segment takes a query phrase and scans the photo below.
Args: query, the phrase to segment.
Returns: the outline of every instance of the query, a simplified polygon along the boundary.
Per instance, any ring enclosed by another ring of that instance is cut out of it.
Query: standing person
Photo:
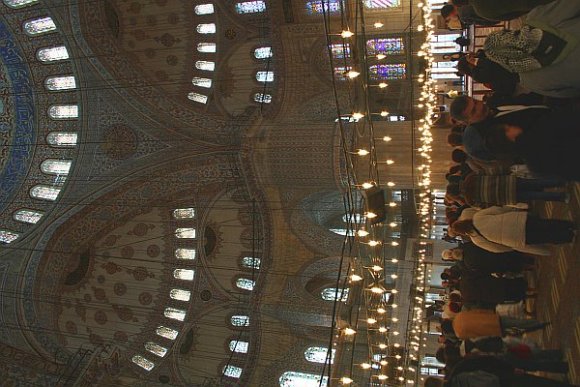
[[[550,243],[555,244],[570,243],[574,237],[574,223],[565,220],[541,219],[531,216],[525,211],[519,211],[514,208],[493,206],[476,212],[471,219],[459,220],[452,224],[451,229],[455,234],[470,237],[473,243],[487,250],[494,252],[505,252],[514,250],[534,254],[547,256],[551,254],[549,249],[541,245]]]
[[[542,5],[550,3],[556,0],[512,0],[508,1],[504,0],[452,0],[452,4],[460,7],[471,6],[475,12],[480,17],[491,20],[508,21],[519,17],[529,12],[536,7]],[[571,0],[564,0],[569,2]]]
[[[478,246],[471,242],[464,243],[458,248],[443,250],[442,255],[444,261],[461,262],[465,271],[476,271],[483,274],[500,273],[518,273],[522,271],[526,265],[533,264],[534,259],[522,253],[515,251],[500,253],[493,253]]]
[[[468,54],[458,60],[457,69],[459,72],[472,77],[474,81],[484,84],[499,95],[511,96],[514,92],[519,81],[519,74],[507,70],[497,63],[487,58],[483,50],[479,50],[476,54]]]
[[[462,311],[456,315],[452,323],[453,331],[456,337],[463,340],[489,336],[494,337],[501,337],[513,333],[530,332],[544,328],[549,323],[545,323],[532,319],[519,319],[496,314],[495,311],[486,309],[473,309],[466,311]]]

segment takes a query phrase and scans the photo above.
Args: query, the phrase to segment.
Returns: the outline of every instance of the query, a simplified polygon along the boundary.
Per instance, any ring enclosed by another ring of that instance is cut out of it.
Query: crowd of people
[[[453,100],[449,109],[455,125],[448,136],[454,164],[446,175],[448,183],[445,199],[448,236],[458,242],[458,247],[443,251],[443,259],[454,264],[440,275],[448,295],[438,318],[442,335],[436,358],[445,365],[445,378],[428,377],[424,386],[446,386],[499,387],[570,386],[570,384],[530,373],[534,371],[567,374],[568,366],[559,350],[540,349],[525,333],[543,329],[550,323],[534,320],[531,315],[514,317],[507,306],[520,304],[536,294],[526,280],[525,271],[533,269],[537,256],[551,256],[550,245],[571,244],[576,236],[577,226],[573,221],[561,219],[544,219],[529,212],[531,202],[544,201],[567,203],[570,199],[569,184],[580,180],[580,104],[580,73],[576,68],[580,53],[580,0],[453,0],[440,11],[448,24],[491,26],[503,21],[521,17],[524,23],[520,29],[491,32],[479,52],[450,54],[448,59],[457,61],[457,72],[485,85],[493,91],[481,101],[462,95]]]

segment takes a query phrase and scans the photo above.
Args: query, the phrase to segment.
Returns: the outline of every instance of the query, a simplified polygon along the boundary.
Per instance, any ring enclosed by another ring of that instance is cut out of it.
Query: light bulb
[[[381,343],[380,345],[379,343],[379,348],[382,349],[386,349],[387,347],[387,345],[383,343]]]
[[[362,277],[356,274],[354,274],[350,276],[351,281],[355,282],[359,281],[363,279]]]
[[[392,279],[396,279],[399,277],[395,274],[391,274],[390,276]]]
[[[353,335],[357,332],[355,330],[349,327],[348,327],[343,330],[343,331],[345,335]]]
[[[365,182],[360,186],[364,189],[369,189],[373,187],[374,185],[374,184],[367,182]]]
[[[364,114],[357,112],[356,112],[352,114],[352,118],[356,120],[358,120],[364,117]]]
[[[380,306],[377,310],[377,313],[382,314],[386,313],[386,309],[385,309],[381,307]]]
[[[374,324],[378,321],[377,320],[371,317],[370,316],[367,320],[367,323],[370,324]]]
[[[375,28],[380,28],[384,26],[385,25],[381,22],[375,22],[374,25]]]
[[[392,222],[388,224],[390,225],[389,226],[393,228],[397,226],[397,223],[393,222]]]
[[[390,160],[386,160],[386,164],[390,165],[394,164],[394,160],[388,159]]]
[[[392,308],[396,308],[399,306],[396,304],[392,304],[391,306]]]
[[[389,85],[387,83],[383,82],[382,82],[378,84],[379,88],[385,88]]]
[[[353,36],[355,34],[349,30],[343,30],[341,33],[341,37],[344,38],[349,38]]]
[[[385,111],[381,111],[380,115],[383,117],[385,117],[389,115],[389,112]]]
[[[377,376],[379,380],[386,380],[388,377],[385,375],[382,374]]]
[[[366,212],[364,216],[369,219],[375,218],[378,216],[375,213],[371,212]]]
[[[392,138],[388,136],[384,136],[383,139],[383,141],[388,142],[392,141]],[[394,186],[394,183],[393,184]]]
[[[358,236],[361,237],[365,237],[369,235],[369,232],[365,230],[358,230],[357,233]]]
[[[394,241],[390,243],[392,244],[390,245],[394,246],[398,246],[400,244],[398,242]]]
[[[347,76],[352,79],[357,77],[361,74],[359,72],[352,70],[351,70],[347,72]]]
[[[383,327],[380,327],[379,330],[379,332],[383,333],[387,332],[387,328]]]
[[[397,203],[395,202],[390,202],[389,205],[391,207],[396,207],[397,205]]]
[[[345,385],[350,384],[353,382],[353,379],[352,379],[348,377],[342,377],[341,379],[341,383]]]
[[[356,153],[360,156],[365,156],[369,154],[370,152],[368,150],[364,149],[358,149]]]
[[[396,355],[395,357],[398,361],[399,359],[400,361],[401,357],[400,355]]]
[[[395,186],[395,183],[393,182],[389,182],[388,181],[387,186],[391,187]]]
[[[373,271],[378,272],[382,271],[384,269],[381,266],[377,265],[373,265],[371,268]]]
[[[376,57],[379,60],[385,59],[386,57],[386,55],[384,54],[377,54]]]
[[[360,366],[362,369],[369,369],[371,368],[371,364],[367,363],[361,363]]]
[[[385,360],[381,360],[380,363],[383,367],[384,366],[388,365],[388,361]]]
[[[374,286],[370,288],[371,292],[372,292],[376,294],[381,294],[385,292],[386,291],[382,288],[377,286]]]
[[[398,318],[394,317],[391,319],[393,322],[398,322],[399,321]]]
[[[382,243],[379,241],[372,240],[368,242],[368,245],[372,247],[376,246]]]
[[[398,292],[398,290],[396,289],[391,289],[391,293],[393,294],[397,294]]]
[[[392,259],[391,260],[392,263],[397,263],[398,261],[398,259],[394,258]]]

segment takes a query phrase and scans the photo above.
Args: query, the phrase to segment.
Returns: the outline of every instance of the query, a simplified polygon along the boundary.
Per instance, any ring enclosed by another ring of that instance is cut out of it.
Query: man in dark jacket
[[[494,253],[484,249],[470,242],[461,244],[460,249],[462,250],[463,256],[460,261],[451,257],[442,258],[447,261],[458,261],[463,263],[462,267],[470,271],[476,271],[482,274],[499,273],[507,273],[505,272],[517,273],[522,271],[526,265],[530,265],[534,263],[534,259],[522,253],[518,252]]]

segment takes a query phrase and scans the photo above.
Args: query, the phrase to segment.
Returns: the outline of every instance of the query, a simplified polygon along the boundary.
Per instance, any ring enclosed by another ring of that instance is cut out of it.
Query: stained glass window
[[[328,13],[336,13],[340,12],[341,8],[341,0],[316,0],[312,1],[306,1],[306,9],[309,14],[322,14],[324,9]]]
[[[199,87],[210,88],[212,85],[212,80],[208,78],[198,77],[194,77],[192,80],[192,84]]]
[[[250,326],[250,317],[246,315],[233,315],[230,320],[232,325],[238,327],[246,327]]]
[[[5,230],[0,230],[0,243],[5,243],[7,244],[12,242],[16,240],[19,236],[20,235],[16,233],[11,231]]]
[[[337,59],[349,58],[350,56],[350,45],[347,43],[344,44],[340,43],[338,44],[331,44],[330,46],[331,52],[333,57]]]
[[[268,104],[272,102],[272,95],[269,94],[257,93],[255,94],[254,95],[254,100],[255,102]]]
[[[242,368],[236,366],[228,365],[223,368],[223,375],[228,377],[235,378],[240,378],[242,373]]]
[[[48,77],[45,81],[45,85],[46,89],[51,91],[68,90],[77,88],[76,81],[74,76],[54,76]]]
[[[24,23],[23,27],[26,33],[30,35],[38,35],[50,32],[56,30],[56,26],[52,18],[48,17],[42,17],[34,20],[30,20]]]
[[[8,6],[12,8],[19,8],[27,6],[32,5],[38,2],[38,0],[4,0],[4,3]]]
[[[256,74],[256,80],[259,82],[273,82],[274,80],[274,72],[272,71],[258,71]]]
[[[78,105],[54,105],[49,108],[48,113],[51,118],[56,119],[67,119],[78,118]]]
[[[344,289],[338,289],[333,287],[331,288],[326,288],[321,291],[321,298],[326,301],[333,301],[338,300],[343,302],[347,302],[349,293],[349,288]]]
[[[387,54],[387,55],[402,54],[404,53],[404,42],[402,37],[398,37],[394,38],[379,38],[371,39],[367,40],[367,51],[368,55]]]
[[[268,46],[264,46],[266,47],[259,47],[254,50],[254,54],[255,58],[259,59],[263,59],[272,57],[273,55],[272,48]]]
[[[170,340],[174,340],[176,339],[178,335],[178,331],[175,330],[164,326],[159,326],[156,330],[156,334],[162,337],[166,338]]]
[[[373,65],[369,67],[370,78],[374,80],[380,80],[387,79],[385,80],[405,79],[406,75],[406,68],[405,64],[381,64],[377,65]]]
[[[69,59],[69,54],[67,48],[64,46],[59,46],[55,47],[43,48],[37,51],[37,57],[40,61],[45,62],[52,62],[62,60]]]
[[[249,343],[245,341],[233,340],[232,339],[229,343],[229,348],[232,352],[243,353],[247,353],[249,348]]]
[[[175,232],[175,236],[180,239],[194,239],[196,236],[196,232],[195,228],[177,228]]]
[[[254,269],[260,269],[261,260],[260,258],[250,257],[243,257],[242,260],[242,266],[247,268]]]
[[[69,147],[77,145],[77,140],[78,136],[77,133],[71,132],[52,132],[48,134],[46,139],[48,144],[57,147]]]
[[[305,350],[304,355],[306,360],[310,362],[319,363],[325,364],[328,360],[327,357],[328,351],[326,347],[314,346],[315,347],[310,347]],[[330,363],[333,364],[333,360],[335,355],[335,349],[333,349],[332,354],[330,359]]]
[[[208,96],[193,92],[189,92],[191,93],[188,93],[188,99],[192,100],[192,101],[204,104],[206,104],[208,100]]]
[[[191,297],[191,292],[186,290],[180,289],[172,289],[170,292],[170,298],[180,301],[189,301]]]
[[[54,175],[67,175],[69,172],[72,164],[72,160],[47,159],[42,162],[40,168],[43,173]]]
[[[401,0],[364,0],[364,4],[366,8],[375,9],[387,8],[398,7],[401,5]]]
[[[191,219],[195,217],[195,209],[193,208],[181,208],[179,209],[175,209],[173,212],[173,217],[176,219]]]
[[[30,191],[30,195],[32,198],[44,200],[53,201],[57,198],[60,192],[60,188],[43,185],[37,185],[32,187]]]
[[[153,342],[148,342],[146,343],[145,344],[145,349],[149,352],[154,354],[160,357],[164,357],[167,353],[168,349],[164,347]]]
[[[304,373],[300,372],[288,371],[283,373],[279,379],[280,387],[328,387],[328,377],[322,377],[317,374]]]
[[[32,224],[36,224],[41,218],[43,214],[40,212],[34,210],[26,209],[23,209],[16,211],[13,216],[15,220],[20,222]]]
[[[150,371],[154,368],[155,364],[149,360],[139,355],[136,355],[132,357],[132,362],[137,365],[146,370],[146,371]]]
[[[251,280],[247,278],[238,278],[236,281],[236,286],[241,289],[245,290],[252,291],[255,285],[255,281]]]
[[[193,280],[194,276],[194,270],[188,269],[175,269],[173,272],[174,278],[182,280],[191,281]]]
[[[235,6],[236,12],[240,14],[257,13],[264,12],[266,9],[266,5],[265,1],[244,1],[246,2],[237,3]]]
[[[214,7],[214,5],[210,3],[205,3],[207,4],[202,4],[195,6],[194,10],[197,16],[198,15],[207,15],[212,14],[215,12]]]
[[[196,249],[179,248],[175,250],[175,257],[178,259],[191,260],[195,259],[196,253]]]
[[[203,34],[212,34],[216,33],[216,27],[215,23],[204,23],[202,24],[198,24],[196,30],[198,33]]]
[[[196,61],[195,66],[197,69],[205,71],[214,71],[215,69],[215,62],[209,61]]]
[[[180,321],[184,321],[186,315],[186,311],[184,310],[168,307],[164,309],[164,316],[168,318]]]
[[[199,52],[206,53],[215,53],[217,48],[216,44],[215,43],[205,42],[201,42],[203,43],[198,43],[197,47],[197,51]]]

